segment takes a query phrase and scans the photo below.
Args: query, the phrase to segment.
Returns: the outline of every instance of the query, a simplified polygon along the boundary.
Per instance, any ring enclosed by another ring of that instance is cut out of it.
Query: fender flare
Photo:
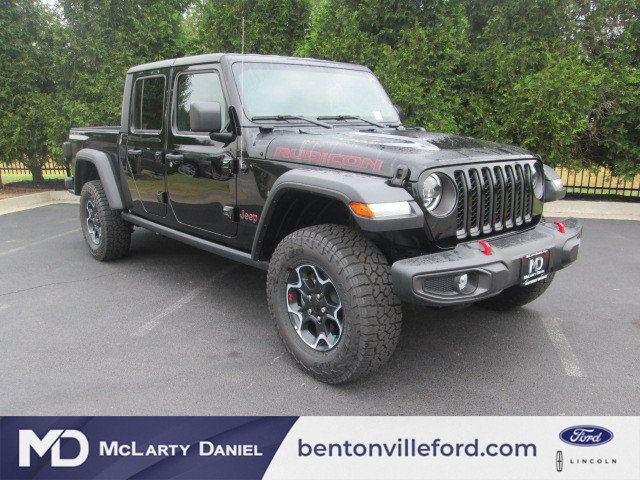
[[[124,210],[124,204],[122,196],[118,186],[118,182],[110,160],[107,154],[98,150],[88,148],[84,148],[77,152],[74,162],[74,169],[77,175],[78,169],[78,165],[84,162],[90,163],[94,165],[97,171],[108,201],[110,208],[114,210]],[[74,187],[76,195],[79,195],[82,185],[76,180]]]
[[[269,222],[277,207],[277,202],[286,192],[297,191],[315,194],[337,200],[345,205],[358,225],[363,231],[376,232],[424,228],[424,216],[421,209],[409,192],[402,188],[391,186],[382,177],[332,170],[295,169],[288,171],[276,179],[268,194],[257,228],[252,247],[252,258],[257,259],[260,255]],[[357,216],[348,208],[351,202],[370,203],[388,203],[406,201],[411,205],[412,215],[400,217],[393,217],[382,219],[370,219]]]

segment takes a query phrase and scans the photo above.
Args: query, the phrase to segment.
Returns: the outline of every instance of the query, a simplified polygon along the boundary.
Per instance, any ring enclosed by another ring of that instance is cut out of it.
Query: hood
[[[337,128],[331,130],[294,131],[277,129],[267,133],[259,133],[247,153],[254,158],[264,158],[275,161],[283,161],[355,172],[366,173],[391,178],[400,166],[404,165],[411,170],[410,180],[416,180],[422,171],[428,168],[478,162],[520,159],[534,157],[531,153],[518,147],[449,134],[428,132],[414,129],[392,130],[382,132],[345,130]]]

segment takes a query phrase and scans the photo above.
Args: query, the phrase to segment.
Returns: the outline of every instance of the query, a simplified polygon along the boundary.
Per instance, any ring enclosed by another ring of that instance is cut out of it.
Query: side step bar
[[[122,212],[122,217],[127,221],[135,225],[195,247],[253,267],[265,270],[268,268],[268,262],[254,260],[249,253],[244,252],[207,240],[174,229],[154,222],[130,213]]]

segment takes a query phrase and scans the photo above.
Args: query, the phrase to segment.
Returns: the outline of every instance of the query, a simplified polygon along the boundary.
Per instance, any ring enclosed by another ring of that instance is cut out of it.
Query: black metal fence
[[[582,196],[613,196],[631,200],[640,199],[640,175],[630,178],[622,178],[614,176],[609,170],[603,167],[596,170],[574,170],[563,167],[557,167],[556,170],[561,177],[569,195]]]
[[[630,178],[622,178],[614,176],[608,169],[602,167],[597,170],[574,170],[564,167],[557,167],[556,170],[566,186],[569,195],[580,196],[612,196],[632,200],[640,199],[640,175]],[[0,163],[0,179],[2,174],[30,175],[29,169],[20,162]],[[68,168],[49,160],[43,167],[43,174],[59,174],[70,175]]]
[[[20,174],[29,175],[30,173],[29,169],[21,162],[12,162],[10,163],[0,163],[0,172],[7,174]],[[44,174],[67,173],[67,167],[58,164],[51,160],[50,160],[43,166],[42,170]]]

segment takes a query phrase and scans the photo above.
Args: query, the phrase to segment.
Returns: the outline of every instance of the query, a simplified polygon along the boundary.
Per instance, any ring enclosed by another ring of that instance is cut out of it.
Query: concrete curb
[[[562,200],[547,204],[544,208],[544,215],[547,217],[570,217],[600,219],[625,220],[633,220],[640,221],[640,203],[636,202],[616,202],[573,200]]]
[[[613,202],[574,200],[563,200],[547,204],[544,208],[544,216],[557,218],[569,217],[622,220],[633,220],[640,221],[640,203]],[[79,197],[64,191],[47,191],[0,200],[0,215],[57,203],[71,203],[76,205],[79,201]]]
[[[32,194],[23,195],[11,198],[0,200],[0,215],[7,214],[51,204],[60,203],[78,203],[80,198],[66,191],[45,191]]]

